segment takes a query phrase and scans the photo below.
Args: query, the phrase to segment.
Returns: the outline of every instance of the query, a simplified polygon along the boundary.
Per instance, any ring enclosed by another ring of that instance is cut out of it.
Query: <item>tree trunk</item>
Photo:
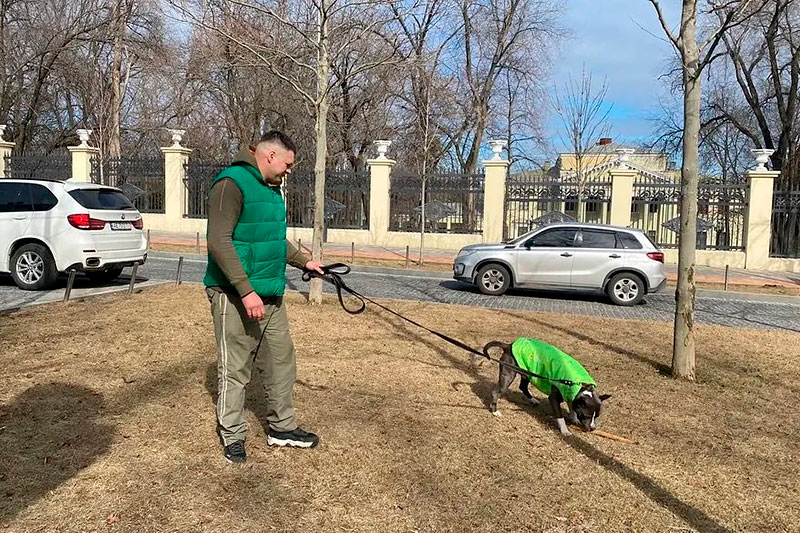
[[[312,260],[322,262],[323,258],[323,246],[325,183],[325,172],[327,152],[327,116],[329,107],[328,94],[328,86],[330,71],[328,52],[328,36],[327,11],[330,0],[322,0],[319,16],[319,24],[317,76],[316,138],[315,173],[315,201],[312,243]],[[309,303],[318,305],[322,303],[322,289],[323,281],[318,278],[312,278],[309,297]]]
[[[423,172],[421,178],[421,217],[420,240],[419,261],[419,265],[424,265],[424,242],[426,227],[426,184],[427,178],[425,174],[426,165],[423,162]]]
[[[122,73],[123,34],[125,27],[125,7],[122,5],[124,0],[115,0],[113,10],[113,24],[114,32],[112,70],[111,128],[110,137],[108,143],[108,157],[113,158],[119,158],[121,155],[121,135],[120,130],[122,99],[121,93]],[[115,182],[110,185],[116,185]]]
[[[684,105],[683,159],[682,166],[678,271],[674,328],[672,372],[673,377],[695,380],[695,343],[693,327],[696,288],[694,276],[695,270],[698,179],[698,173],[701,90],[701,81],[699,69],[699,49],[696,37],[696,0],[684,0],[681,26],[683,71]]]

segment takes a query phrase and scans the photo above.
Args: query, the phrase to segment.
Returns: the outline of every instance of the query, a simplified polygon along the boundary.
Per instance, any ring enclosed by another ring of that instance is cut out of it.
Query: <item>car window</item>
[[[575,236],[578,230],[563,228],[561,229],[553,229],[545,231],[533,237],[526,242],[526,246],[531,247],[573,247]]]
[[[80,204],[87,209],[108,210],[134,210],[135,208],[128,198],[120,191],[105,188],[100,188],[96,189],[74,189],[68,193]]]
[[[10,212],[31,211],[31,206],[28,191],[25,183],[0,183],[0,212]]]
[[[58,201],[54,194],[46,187],[42,185],[34,183],[26,184],[33,211],[47,211],[53,208],[58,202]]]
[[[643,247],[640,241],[633,235],[629,233],[625,232],[618,232],[617,235],[620,244],[622,248],[629,249],[642,249]]]
[[[586,248],[596,248],[611,249],[616,248],[616,237],[614,232],[609,231],[593,230],[583,229],[581,232],[582,236],[581,247]]]

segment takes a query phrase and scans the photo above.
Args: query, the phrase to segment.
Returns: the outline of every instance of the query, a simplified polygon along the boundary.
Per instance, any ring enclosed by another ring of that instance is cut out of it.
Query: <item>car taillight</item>
[[[139,230],[143,229],[143,220],[140,218],[141,219],[135,220],[132,222],[132,226],[136,229],[140,229]]]
[[[67,217],[69,223],[75,228],[85,230],[100,230],[105,227],[106,221],[90,217],[90,215],[85,213],[79,214],[72,214]]]
[[[664,256],[663,252],[647,252],[647,257],[653,260],[663,263],[664,261]]]

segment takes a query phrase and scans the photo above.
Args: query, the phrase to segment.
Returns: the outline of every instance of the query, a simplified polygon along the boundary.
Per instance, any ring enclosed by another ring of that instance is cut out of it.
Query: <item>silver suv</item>
[[[454,279],[474,284],[485,294],[500,295],[512,287],[605,292],[614,304],[628,306],[638,304],[646,293],[657,292],[665,286],[664,255],[641,230],[594,224],[561,223],[544,226],[506,243],[469,245],[460,250],[454,262]]]

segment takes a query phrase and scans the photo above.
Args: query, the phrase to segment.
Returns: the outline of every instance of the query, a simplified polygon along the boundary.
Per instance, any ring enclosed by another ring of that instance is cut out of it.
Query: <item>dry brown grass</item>
[[[259,387],[252,387],[249,403],[248,465],[239,468],[224,462],[214,431],[215,351],[208,307],[199,286],[155,288],[129,298],[117,295],[36,308],[0,318],[0,531],[548,531],[797,531],[800,518],[798,415],[800,334],[698,326],[698,383],[672,381],[661,372],[670,359],[670,324],[393,302],[395,308],[474,345],[523,335],[540,336],[580,358],[612,399],[601,421],[603,429],[638,440],[635,446],[584,434],[565,439],[557,435],[544,402],[535,409],[524,405],[517,391],[501,402],[502,418],[494,419],[484,405],[498,372],[494,366],[473,364],[465,354],[372,308],[358,317],[345,314],[332,301],[316,309],[305,305],[300,295],[289,295],[293,332],[298,351],[297,406],[301,424],[320,433],[323,445],[314,450],[275,450],[265,445]]]

